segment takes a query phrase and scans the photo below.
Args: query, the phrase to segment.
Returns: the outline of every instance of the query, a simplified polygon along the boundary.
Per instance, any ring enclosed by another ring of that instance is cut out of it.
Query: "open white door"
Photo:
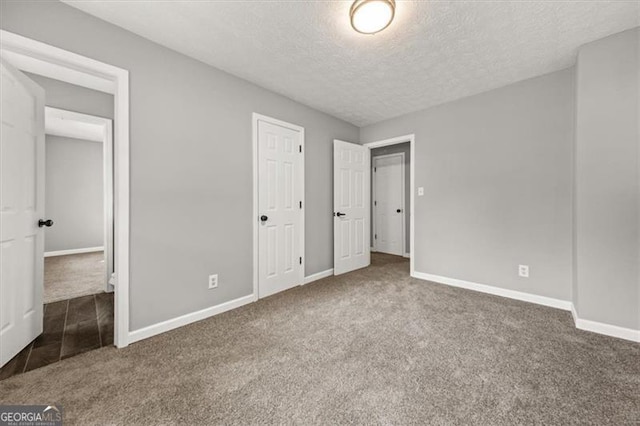
[[[356,144],[334,140],[334,274],[337,275],[368,266],[370,262],[370,152],[368,148]]]
[[[257,121],[258,179],[258,203],[259,217],[255,218],[259,223],[258,240],[258,255],[259,271],[258,292],[260,298],[265,297],[301,284],[304,279],[303,251],[304,247],[304,220],[303,205],[304,179],[304,156],[302,150],[304,138],[304,130],[300,127],[265,117],[259,117]]]
[[[4,365],[43,331],[43,307],[44,231],[38,227],[44,213],[44,91],[19,71],[1,61],[1,85],[2,125],[0,141],[1,180],[0,209],[0,366]]]

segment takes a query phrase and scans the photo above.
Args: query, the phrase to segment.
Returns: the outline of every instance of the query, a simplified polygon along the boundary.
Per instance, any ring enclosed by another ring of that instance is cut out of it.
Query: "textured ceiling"
[[[348,14],[351,1],[186,1],[123,1],[83,0],[66,3],[163,45],[354,124],[362,126],[571,66],[575,61],[578,47],[588,42],[640,25],[640,3],[635,1],[398,1],[396,18],[389,28],[377,35],[363,35],[351,30]]]

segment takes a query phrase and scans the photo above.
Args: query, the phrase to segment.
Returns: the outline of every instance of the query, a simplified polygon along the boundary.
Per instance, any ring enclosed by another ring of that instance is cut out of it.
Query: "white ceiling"
[[[66,0],[70,5],[187,55],[359,126],[366,125],[574,65],[578,46],[640,24],[640,2],[633,1],[398,1],[396,18],[390,27],[377,35],[363,35],[351,30],[348,13],[351,1],[304,1],[288,0],[236,1],[142,1]]]

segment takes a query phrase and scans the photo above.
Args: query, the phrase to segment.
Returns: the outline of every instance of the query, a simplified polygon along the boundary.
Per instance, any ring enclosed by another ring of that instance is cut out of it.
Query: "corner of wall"
[[[579,48],[575,67],[574,98],[574,127],[572,203],[572,299],[577,328],[637,341],[640,331],[640,244],[640,195],[629,198],[629,194],[640,194],[640,137],[637,124],[640,120],[640,66],[637,61],[640,26],[585,44]],[[618,210],[614,215],[605,205],[616,205]],[[615,271],[617,280],[611,280],[611,271]],[[628,111],[634,103],[636,111]],[[636,234],[634,242],[629,232]],[[604,154],[608,161],[600,161]]]
[[[577,150],[577,92],[578,70],[579,64],[577,60],[573,68],[572,97],[573,101],[572,105],[573,111],[572,117],[573,121],[572,131],[571,172],[571,219],[572,235],[571,258],[572,265],[570,273],[571,275],[571,291],[572,313],[574,317],[574,322],[577,317],[577,311],[579,303],[579,297],[577,275],[577,257],[576,253],[577,247],[577,210],[576,206],[577,178],[576,158]]]

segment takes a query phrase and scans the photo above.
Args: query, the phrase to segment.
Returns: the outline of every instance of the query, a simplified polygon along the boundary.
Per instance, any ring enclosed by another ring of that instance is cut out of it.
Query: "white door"
[[[370,152],[368,148],[356,144],[335,140],[334,145],[334,274],[337,275],[368,266],[370,261]]]
[[[374,176],[374,207],[374,247],[376,251],[400,256],[404,255],[404,155],[400,153],[376,157],[373,158]]]
[[[44,233],[38,224],[44,213],[44,91],[20,72],[1,61],[1,89],[2,117],[0,144],[0,176],[1,180],[0,209],[0,366],[5,364],[43,331],[43,303]]]
[[[265,297],[303,283],[304,273],[302,258],[304,228],[302,199],[304,187],[303,152],[303,130],[295,126],[288,127],[285,123],[278,124],[259,118],[257,124],[258,144],[258,206],[259,220],[258,245],[259,249],[258,256],[259,269],[258,286],[259,297]]]

